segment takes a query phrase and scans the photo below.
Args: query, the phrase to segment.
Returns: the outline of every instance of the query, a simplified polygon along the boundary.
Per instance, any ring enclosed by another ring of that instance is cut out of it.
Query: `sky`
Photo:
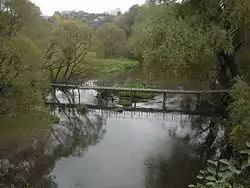
[[[62,11],[75,10],[77,11],[82,10],[86,12],[93,13],[102,13],[106,11],[115,10],[116,8],[120,8],[122,12],[124,12],[128,10],[132,5],[137,4],[141,5],[146,1],[144,0],[30,0],[38,6],[39,6],[43,14],[44,15],[51,16],[56,11]]]

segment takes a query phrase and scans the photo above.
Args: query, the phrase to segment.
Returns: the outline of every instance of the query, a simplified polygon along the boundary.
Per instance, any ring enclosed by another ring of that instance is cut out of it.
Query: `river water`
[[[26,187],[31,184],[34,187],[53,188],[57,187],[62,188],[186,188],[189,184],[194,182],[197,173],[201,168],[204,152],[201,146],[204,143],[207,133],[201,131],[209,122],[209,118],[197,116],[186,115],[178,113],[158,113],[124,112],[120,113],[103,110],[92,110],[85,114],[81,114],[75,109],[66,109],[54,108],[53,113],[60,117],[60,123],[56,125],[52,125],[41,131],[35,140],[24,146],[6,150],[1,149],[0,166],[0,187]],[[95,91],[81,91],[81,103],[98,104]],[[161,108],[161,97],[157,96],[154,100],[142,103],[137,105],[143,107],[148,107]],[[167,106],[175,107],[179,107],[180,96],[173,96],[167,100]],[[67,98],[58,90],[56,94],[61,102],[67,102]]]

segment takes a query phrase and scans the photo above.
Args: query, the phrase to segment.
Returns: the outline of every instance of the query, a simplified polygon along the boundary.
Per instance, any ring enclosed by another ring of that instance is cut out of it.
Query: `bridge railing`
[[[80,85],[85,83],[87,81],[85,80],[80,79],[76,80],[66,81],[60,80],[52,81],[52,85],[54,84],[58,84],[73,85]]]
[[[88,81],[78,80],[80,81],[56,81],[52,82],[52,86],[60,85],[64,85],[73,86],[71,85],[78,86],[90,86],[107,87],[113,87],[130,88],[147,89],[163,89],[165,88],[161,85],[157,84],[148,84],[138,83],[137,85],[131,84],[127,83],[129,84],[118,82],[110,82]]]
[[[106,86],[102,86],[93,84],[93,82],[85,82],[83,85],[82,82],[67,82],[60,84],[61,83],[56,83],[52,84],[52,87],[59,88],[84,89],[102,90],[119,91],[141,92],[156,93],[162,93],[167,94],[165,93],[172,94],[199,94],[197,95],[206,94],[224,93],[228,93],[228,90],[186,90],[181,88],[175,89],[169,89],[163,88],[164,89],[150,88],[149,89],[148,85],[139,85],[134,87],[133,85],[129,86],[130,85],[124,86],[125,85],[120,86],[118,85]]]

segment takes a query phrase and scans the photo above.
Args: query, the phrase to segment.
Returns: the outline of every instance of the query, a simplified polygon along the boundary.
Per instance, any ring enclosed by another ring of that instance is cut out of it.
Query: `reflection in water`
[[[118,187],[125,188],[129,187],[133,188],[154,187],[156,188],[167,187],[167,185],[172,188],[186,188],[200,167],[200,159],[202,156],[196,150],[205,139],[205,136],[198,136],[191,123],[193,119],[197,119],[197,117],[192,117],[179,115],[171,121],[171,118],[167,121],[138,119],[136,120],[121,119],[113,117],[107,117],[107,132],[104,138],[97,146],[89,148],[88,152],[85,153],[84,157],[78,158],[69,158],[58,161],[52,173],[56,177],[59,187],[90,188],[114,188]],[[170,132],[175,132],[171,136]]]
[[[210,119],[198,116],[192,116],[172,113],[164,114],[157,113],[152,116],[145,117],[139,113],[133,112],[127,112],[119,113],[119,116],[114,116],[108,111],[95,110],[95,113],[81,114],[76,109],[60,108],[55,108],[53,114],[60,116],[60,123],[49,127],[45,130],[41,132],[40,138],[28,146],[1,154],[0,161],[0,183],[0,187],[8,187],[12,184],[19,188],[25,187],[28,184],[44,188],[148,188],[186,188],[188,184],[192,182],[195,175],[200,168],[204,153],[201,146],[205,141],[208,133],[207,129]],[[95,94],[85,92],[94,92],[92,91],[80,91],[81,101],[87,100],[90,104],[98,104]],[[56,94],[61,102],[77,101],[76,95],[70,96],[58,90]],[[156,108],[162,105],[157,99],[141,105],[152,107],[152,105]],[[174,96],[167,105],[177,106],[178,97]],[[75,92],[66,92],[70,95]]]
[[[185,188],[191,183],[195,182],[196,176],[200,169],[202,164],[202,160],[204,156],[204,151],[200,149],[202,143],[204,143],[208,132],[203,130],[209,123],[209,119],[204,117],[198,117],[191,116],[187,117],[181,117],[179,125],[173,130],[169,131],[172,136],[172,141],[174,145],[171,155],[166,155],[165,148],[166,147],[162,147],[157,155],[149,155],[144,162],[146,174],[145,175],[145,188]],[[165,141],[167,142],[163,146],[167,146],[169,141]]]
[[[73,109],[56,109],[55,113],[59,115],[61,119],[61,124],[52,126],[43,133],[39,140],[24,149],[20,149],[1,156],[1,166],[0,177],[3,181],[0,187],[7,187],[13,184],[20,188],[27,184],[36,185],[36,187],[57,188],[114,188],[118,187],[125,188],[129,187],[134,188],[159,188],[163,187],[176,188],[183,188],[192,182],[193,178],[200,167],[200,163],[202,156],[197,150],[204,141],[207,134],[200,134],[199,129],[208,123],[208,119],[203,120],[199,117],[183,115],[178,114],[173,118],[173,114],[168,114],[168,121],[148,119],[122,119],[113,117],[109,117],[108,112],[98,111],[93,115],[82,115]],[[95,147],[88,147],[91,145],[95,145]],[[108,131],[105,133],[106,127]]]
[[[0,181],[0,187],[9,187],[12,185],[22,188],[29,184],[39,187],[53,188],[58,186],[55,179],[50,173],[53,169],[57,161],[63,157],[78,156],[78,157],[83,156],[89,145],[94,145],[99,142],[105,132],[102,119],[100,116],[95,116],[90,119],[86,116],[79,115],[75,110],[69,110],[67,111],[60,111],[61,123],[57,125],[51,126],[46,130],[42,132],[42,135],[35,142],[24,148],[19,148],[14,151],[10,151],[4,155],[1,154],[0,161],[0,179],[4,181]]]
[[[192,156],[189,150],[184,142],[185,141],[176,141],[175,149],[171,152],[174,154],[167,159],[165,155],[151,156],[145,161],[146,174],[145,181],[145,187],[148,188],[185,188],[195,179],[193,179],[199,170],[201,164],[197,156]]]

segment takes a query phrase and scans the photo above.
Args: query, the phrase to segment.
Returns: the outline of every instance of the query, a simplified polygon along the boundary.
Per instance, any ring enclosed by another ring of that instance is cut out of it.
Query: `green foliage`
[[[126,57],[127,55],[127,40],[125,32],[114,24],[105,24],[103,27],[99,28],[96,32],[96,34],[102,43],[103,43],[105,51],[105,57]]]
[[[157,89],[158,86],[156,85],[148,84],[136,83],[132,83],[130,84],[124,84],[123,87],[132,88],[142,88],[149,89],[149,88],[153,89]]]
[[[250,5],[249,1],[241,1],[231,0],[219,1],[215,0],[207,1],[188,0],[181,3],[177,3],[169,1],[155,5],[155,3],[151,3],[142,7],[140,10],[135,23],[135,31],[130,40],[129,45],[129,50],[133,53],[135,58],[143,61],[149,72],[161,78],[165,78],[174,75],[181,76],[185,75],[188,79],[197,81],[202,87],[208,87],[218,79],[221,85],[226,85],[221,80],[223,76],[230,79],[238,74],[237,66],[244,63],[237,61],[243,59],[237,54],[247,54],[246,47],[249,47],[249,43],[244,41],[249,41],[249,37],[245,33],[249,32],[249,27],[250,9]],[[246,58],[244,58],[245,63],[244,67],[248,67],[246,63]],[[226,73],[227,68],[232,75]],[[245,69],[240,70],[247,74]]]
[[[81,70],[89,65],[85,60],[85,58],[90,49],[93,31],[91,27],[87,24],[81,21],[67,20],[60,20],[54,32],[54,36],[49,47],[48,48],[44,57],[45,61],[44,62],[44,69],[49,72],[50,80],[57,80],[59,79],[64,80],[68,80],[72,78],[75,74],[79,74],[79,70]]]
[[[39,110],[31,110],[24,112],[26,113],[22,112],[14,111],[16,112],[11,114],[5,115],[0,115],[1,123],[0,129],[1,127],[0,136],[2,141],[6,139],[11,140],[17,140],[22,137],[26,137],[28,138],[33,136],[40,132],[42,128],[46,127],[49,125],[47,124],[55,123],[54,118],[55,117],[50,116],[47,110],[48,109],[44,109],[40,108]]]
[[[109,58],[111,59],[100,59],[98,64],[99,64],[100,69],[99,71],[101,75],[108,76],[115,76],[115,75],[129,71],[139,66],[139,63],[135,61],[126,59],[113,59]]]
[[[144,64],[147,68],[149,72],[152,72],[158,76],[165,77],[170,74],[176,75],[180,76],[184,74],[189,75],[189,79],[195,78],[201,81],[206,79],[210,80],[213,75],[213,64],[210,63],[215,60],[214,57],[213,51],[208,44],[206,36],[204,35],[204,31],[200,28],[195,28],[189,23],[182,19],[178,18],[177,6],[173,5],[164,5],[160,6],[153,6],[148,8],[151,12],[147,19],[144,20],[144,25],[139,24],[138,29],[135,34],[134,41],[131,41],[132,45],[134,42],[134,48],[139,48],[139,52],[141,53],[144,60]],[[138,49],[134,51],[137,53]]]
[[[124,30],[128,38],[129,37],[133,34],[136,18],[137,16],[140,8],[141,7],[137,5],[133,5],[129,10],[129,11],[124,14],[125,15],[117,16],[119,17],[115,18],[114,23],[120,28]]]
[[[54,115],[50,115],[49,118],[52,124],[58,124],[60,122],[60,118],[59,117]]]
[[[97,56],[99,58],[105,58],[105,49],[104,45],[100,39],[95,35],[92,36],[91,45],[90,52],[94,52]]]
[[[198,178],[200,182],[195,185],[189,185],[189,187],[198,188],[243,188],[243,184],[242,186],[239,181],[241,177],[242,178],[244,179],[244,172],[250,165],[250,145],[248,142],[247,145],[247,150],[242,151],[241,153],[247,155],[247,159],[243,161],[241,166],[240,167],[236,164],[236,160],[232,158],[229,160],[225,159],[215,160],[208,160],[208,166],[206,170],[203,170],[199,172],[201,173],[197,176],[197,180]]]
[[[0,72],[0,82],[1,86],[0,93],[0,105],[1,109],[0,113],[3,115],[7,114],[11,114],[15,112],[23,112],[31,110],[35,110],[43,103],[42,99],[43,93],[47,90],[46,77],[41,70],[42,42],[41,36],[45,36],[44,34],[48,30],[44,29],[45,32],[37,33],[37,30],[29,29],[35,27],[41,28],[42,27],[46,28],[42,18],[41,19],[39,9],[29,1],[25,0],[19,0],[13,1],[10,0],[6,1],[0,1],[0,26],[1,24],[0,37],[1,46],[0,53],[0,63],[1,67]],[[18,17],[14,16],[18,14]]]
[[[122,98],[130,98],[132,94],[132,96],[133,102],[137,102],[145,100],[153,99],[156,95],[155,93],[136,92],[125,91],[121,91],[119,92],[118,93],[119,97]],[[136,84],[126,84],[121,86],[121,87],[134,88],[150,88],[154,89],[156,87],[148,84],[143,84],[137,83],[139,84],[134,83]]]
[[[132,94],[132,96],[133,100],[137,100],[135,101],[138,102],[141,100],[145,100],[143,99],[147,100],[152,99],[157,95],[153,93],[138,92],[134,92],[132,93],[128,91],[121,91],[118,93],[119,97],[124,98],[130,98]]]
[[[237,79],[235,84],[232,89],[230,94],[232,99],[232,102],[230,106],[230,116],[231,122],[233,126],[231,127],[230,140],[236,150],[241,150],[245,148],[245,143],[249,141],[250,136],[250,88],[248,84],[240,79]]]
[[[52,21],[54,21],[60,17],[61,17],[66,20],[83,20],[85,21],[90,25],[95,28],[101,27],[102,26],[106,23],[110,23],[113,21],[114,17],[113,15],[105,14],[106,13],[101,14],[89,13],[82,11],[64,11],[60,12],[55,12],[53,16],[50,18],[48,18]]]

